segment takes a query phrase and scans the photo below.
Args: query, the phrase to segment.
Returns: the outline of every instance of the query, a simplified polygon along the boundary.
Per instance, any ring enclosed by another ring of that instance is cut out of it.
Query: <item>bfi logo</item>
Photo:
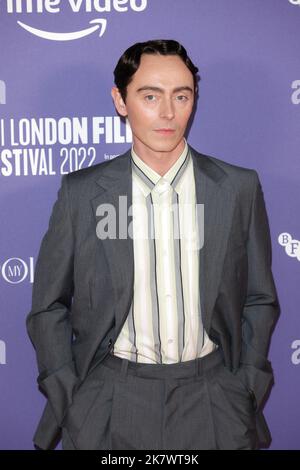
[[[279,235],[278,240],[279,244],[285,248],[285,251],[288,256],[295,258],[299,261],[300,261],[300,241],[292,238],[292,237],[289,233],[285,232]]]

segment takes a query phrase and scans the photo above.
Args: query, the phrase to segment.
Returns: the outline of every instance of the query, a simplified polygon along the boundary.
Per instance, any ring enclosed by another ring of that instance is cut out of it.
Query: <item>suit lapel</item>
[[[96,182],[100,189],[99,193],[91,201],[94,216],[97,224],[100,219],[96,212],[102,204],[108,205],[115,209],[116,233],[116,239],[111,239],[107,238],[99,241],[104,249],[106,254],[115,295],[114,303],[115,309],[116,331],[118,331],[120,325],[123,321],[124,315],[128,313],[132,299],[133,289],[134,262],[133,257],[133,241],[130,236],[126,236],[128,225],[131,224],[132,218],[130,215],[127,217],[129,209],[132,204],[132,186],[131,169],[130,150],[118,157],[109,165],[103,168],[101,175]]]

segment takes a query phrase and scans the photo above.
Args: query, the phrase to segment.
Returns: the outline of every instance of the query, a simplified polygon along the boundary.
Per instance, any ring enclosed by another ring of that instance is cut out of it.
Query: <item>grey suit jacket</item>
[[[127,196],[127,209],[132,205],[132,182],[129,150],[115,159],[64,175],[50,219],[48,229],[42,241],[36,265],[31,310],[26,319],[27,330],[36,352],[39,375],[37,381],[48,400],[34,437],[35,444],[42,449],[53,449],[61,437],[61,429],[68,420],[68,412],[77,389],[83,384],[87,376],[103,359],[113,346],[126,319],[133,295],[133,239],[119,237],[119,196]],[[262,445],[269,445],[270,434],[261,410],[265,399],[273,381],[273,370],[267,357],[271,335],[280,312],[278,300],[271,269],[271,244],[269,227],[261,185],[256,171],[236,166],[213,157],[201,154],[190,146],[194,167],[197,203],[204,204],[204,245],[200,252],[200,275],[199,286],[204,327],[211,339],[220,345],[224,358],[224,364],[240,377],[252,396],[256,414],[257,429]],[[96,235],[97,207],[104,203],[113,204],[116,210],[117,238],[100,240]]]

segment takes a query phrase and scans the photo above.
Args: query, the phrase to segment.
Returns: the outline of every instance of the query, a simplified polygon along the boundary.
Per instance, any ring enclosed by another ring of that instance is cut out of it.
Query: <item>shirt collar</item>
[[[176,183],[186,167],[186,165],[188,162],[188,146],[185,138],[184,140],[185,144],[183,151],[179,157],[169,170],[162,176],[160,175],[148,165],[138,156],[134,150],[133,145],[131,149],[132,165],[135,171],[142,179],[151,191],[161,178],[167,181],[175,187]]]

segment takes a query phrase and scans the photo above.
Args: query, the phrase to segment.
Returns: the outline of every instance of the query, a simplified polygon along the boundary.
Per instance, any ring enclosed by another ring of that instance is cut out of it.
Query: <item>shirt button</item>
[[[168,342],[169,344],[173,343],[173,339],[169,339]]]

